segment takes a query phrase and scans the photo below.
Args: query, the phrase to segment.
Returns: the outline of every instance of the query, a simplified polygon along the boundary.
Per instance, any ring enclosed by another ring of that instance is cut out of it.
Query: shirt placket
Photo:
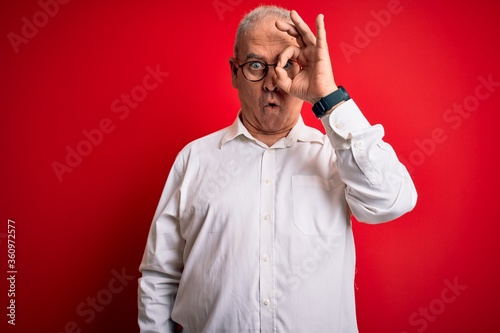
[[[275,180],[275,160],[276,152],[272,149],[267,149],[263,154],[261,170],[260,191],[260,241],[259,245],[260,267],[259,281],[260,295],[260,310],[261,332],[275,332],[275,314],[276,308],[274,278],[274,271],[275,267],[274,262],[274,202]]]

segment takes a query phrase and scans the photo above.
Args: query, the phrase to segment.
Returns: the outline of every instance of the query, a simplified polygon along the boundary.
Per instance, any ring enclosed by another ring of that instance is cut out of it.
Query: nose
[[[273,67],[269,66],[266,74],[263,81],[263,89],[267,92],[274,92],[278,91],[278,87],[276,84],[276,80],[277,76]]]

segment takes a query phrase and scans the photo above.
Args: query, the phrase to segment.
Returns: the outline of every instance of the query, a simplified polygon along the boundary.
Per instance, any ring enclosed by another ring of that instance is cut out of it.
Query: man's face
[[[231,59],[232,75],[232,84],[238,91],[241,107],[241,113],[243,122],[250,132],[257,132],[263,134],[287,134],[297,121],[299,116],[303,101],[282,91],[276,86],[276,75],[273,67],[269,67],[268,73],[261,81],[255,82],[248,81],[243,75],[242,70],[236,66],[251,61],[259,61],[269,64],[275,64],[281,52],[290,45],[298,46],[294,38],[285,33],[278,30],[275,26],[276,18],[269,18],[257,22],[257,28],[247,31],[240,41],[238,59]]]

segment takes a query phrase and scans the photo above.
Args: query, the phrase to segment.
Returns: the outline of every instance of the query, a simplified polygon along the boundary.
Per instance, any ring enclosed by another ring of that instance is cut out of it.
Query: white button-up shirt
[[[389,221],[411,210],[416,202],[417,195],[411,178],[391,147],[381,139],[384,133],[381,125],[371,126],[353,101],[349,100],[322,119],[327,135],[304,124],[301,118],[288,135],[270,147],[252,137],[238,117],[231,126],[190,143],[179,153],[169,175],[153,220],[140,270],[143,274],[139,281],[139,324],[142,332],[174,332],[172,320],[182,325],[186,333],[218,332],[347,333],[357,332],[354,297],[355,251],[349,211],[360,221],[370,223]]]

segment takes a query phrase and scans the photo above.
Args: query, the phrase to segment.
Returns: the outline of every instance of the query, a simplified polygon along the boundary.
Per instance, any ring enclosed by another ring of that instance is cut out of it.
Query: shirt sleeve
[[[387,143],[383,141],[384,130],[382,125],[370,125],[353,100],[351,99],[338,107],[331,113],[321,119],[328,137],[336,153],[337,159],[336,163],[341,178],[346,185],[346,199],[352,212],[358,221],[369,223],[379,223],[392,220],[412,210],[416,204],[417,196],[416,190],[412,180],[406,168],[400,163],[393,148]]]
[[[167,180],[151,225],[142,261],[139,268],[142,275],[138,282],[138,320],[141,333],[171,333],[175,332],[175,324],[171,318],[171,314],[183,268],[182,255],[185,243],[181,235],[179,225],[179,189],[182,179],[178,160],[176,160]]]

